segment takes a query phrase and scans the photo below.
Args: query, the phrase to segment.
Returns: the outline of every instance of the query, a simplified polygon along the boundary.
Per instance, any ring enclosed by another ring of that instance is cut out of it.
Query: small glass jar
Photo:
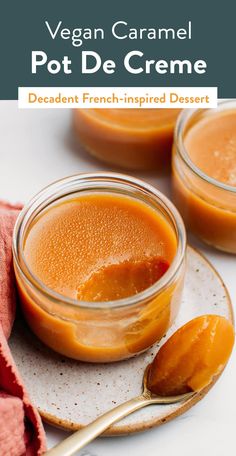
[[[141,170],[155,170],[160,173],[166,172],[170,168],[171,158],[171,150],[173,142],[173,135],[175,123],[181,109],[73,109],[73,124],[75,133],[81,143],[87,151],[100,160],[107,163],[124,169]]]
[[[113,173],[93,173],[78,175],[66,178],[52,184],[40,192],[28,203],[20,214],[15,226],[13,241],[13,249],[15,273],[23,312],[28,323],[32,330],[43,342],[54,350],[62,354],[75,359],[91,362],[110,362],[128,358],[145,350],[162,337],[172,323],[176,316],[179,308],[183,283],[186,241],[185,230],[181,217],[170,201],[159,192],[146,183],[130,177]],[[23,247],[25,238],[30,227],[38,215],[56,201],[58,202],[63,198],[77,197],[83,192],[96,192],[117,193],[141,200],[163,215],[175,234],[177,241],[177,247],[176,254],[169,268],[159,281],[149,288],[129,298],[107,302],[83,302],[64,296],[45,286],[30,270],[24,257]]]
[[[226,100],[219,102],[217,109],[208,109],[184,110],[181,114],[176,125],[173,150],[172,163],[172,179],[173,199],[183,218],[187,227],[190,231],[204,242],[220,250],[231,253],[236,253],[236,187],[221,182],[211,177],[206,174],[192,162],[184,145],[184,138],[187,133],[197,122],[215,113],[236,110],[236,100]]]

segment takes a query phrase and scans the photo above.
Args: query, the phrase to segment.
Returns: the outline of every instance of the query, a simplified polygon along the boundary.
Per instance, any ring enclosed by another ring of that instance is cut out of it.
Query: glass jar
[[[173,199],[183,218],[187,227],[190,231],[204,242],[218,249],[231,253],[236,253],[236,187],[219,181],[211,177],[206,174],[192,162],[184,143],[185,136],[189,130],[201,120],[216,113],[223,113],[227,110],[231,111],[236,109],[236,100],[220,101],[216,109],[208,109],[184,110],[181,114],[176,125],[173,150],[172,163],[172,177]]]
[[[146,183],[130,177],[113,173],[92,173],[77,175],[60,180],[47,187],[35,196],[24,208],[20,214],[15,226],[13,244],[14,265],[18,289],[22,307],[25,318],[32,330],[43,342],[54,350],[62,354],[75,359],[91,362],[109,362],[128,358],[145,350],[162,337],[172,323],[176,316],[179,308],[184,275],[184,266],[186,242],[185,230],[181,217],[170,201],[159,192]],[[64,296],[45,286],[30,270],[24,257],[23,247],[25,238],[30,227],[38,215],[56,201],[66,198],[78,196],[82,192],[101,192],[121,194],[141,200],[163,215],[175,234],[177,241],[177,248],[175,256],[169,268],[159,281],[146,290],[128,298],[107,302],[83,302]]]
[[[73,123],[75,132],[84,148],[94,156],[102,161],[125,169],[150,170],[155,170],[162,173],[170,167],[174,127],[180,109],[73,109]]]

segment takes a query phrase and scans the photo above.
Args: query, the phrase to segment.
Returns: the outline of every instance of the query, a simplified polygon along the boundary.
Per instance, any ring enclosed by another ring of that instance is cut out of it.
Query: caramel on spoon
[[[70,456],[101,434],[114,423],[135,411],[151,404],[171,404],[190,400],[200,390],[210,384],[214,376],[219,375],[225,366],[231,353],[234,342],[234,329],[231,323],[223,317],[215,315],[203,315],[192,320],[176,331],[160,349],[153,361],[145,370],[143,381],[143,391],[141,395],[126,402],[105,413],[87,426],[76,432],[47,452],[47,456]]]

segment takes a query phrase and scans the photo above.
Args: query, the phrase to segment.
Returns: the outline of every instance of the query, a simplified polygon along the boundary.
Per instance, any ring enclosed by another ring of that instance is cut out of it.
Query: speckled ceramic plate
[[[11,338],[10,345],[15,359],[32,400],[37,406],[42,417],[48,422],[62,428],[73,430],[83,427],[98,416],[114,406],[140,394],[143,374],[145,367],[151,360],[165,339],[140,356],[129,360],[112,364],[93,364],[81,363],[67,359],[53,352],[40,343],[26,327],[23,323],[18,322]],[[231,320],[233,319],[230,299],[227,291],[219,275],[203,256],[188,246],[187,255],[187,272],[181,308],[177,320],[167,334],[167,338],[179,327],[196,316],[207,313],[223,315]],[[212,385],[183,405],[179,404],[163,406],[153,405],[136,412],[114,425],[106,432],[110,435],[125,434],[144,430],[161,424],[179,415],[188,409],[203,397]]]

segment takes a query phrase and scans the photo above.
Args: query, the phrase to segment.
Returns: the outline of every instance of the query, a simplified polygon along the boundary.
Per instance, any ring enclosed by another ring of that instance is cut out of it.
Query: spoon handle
[[[102,433],[111,425],[117,421],[137,410],[151,403],[150,399],[144,395],[141,395],[126,402],[118,406],[107,412],[88,425],[74,433],[63,441],[47,452],[46,455],[51,456],[70,456],[82,448]]]

